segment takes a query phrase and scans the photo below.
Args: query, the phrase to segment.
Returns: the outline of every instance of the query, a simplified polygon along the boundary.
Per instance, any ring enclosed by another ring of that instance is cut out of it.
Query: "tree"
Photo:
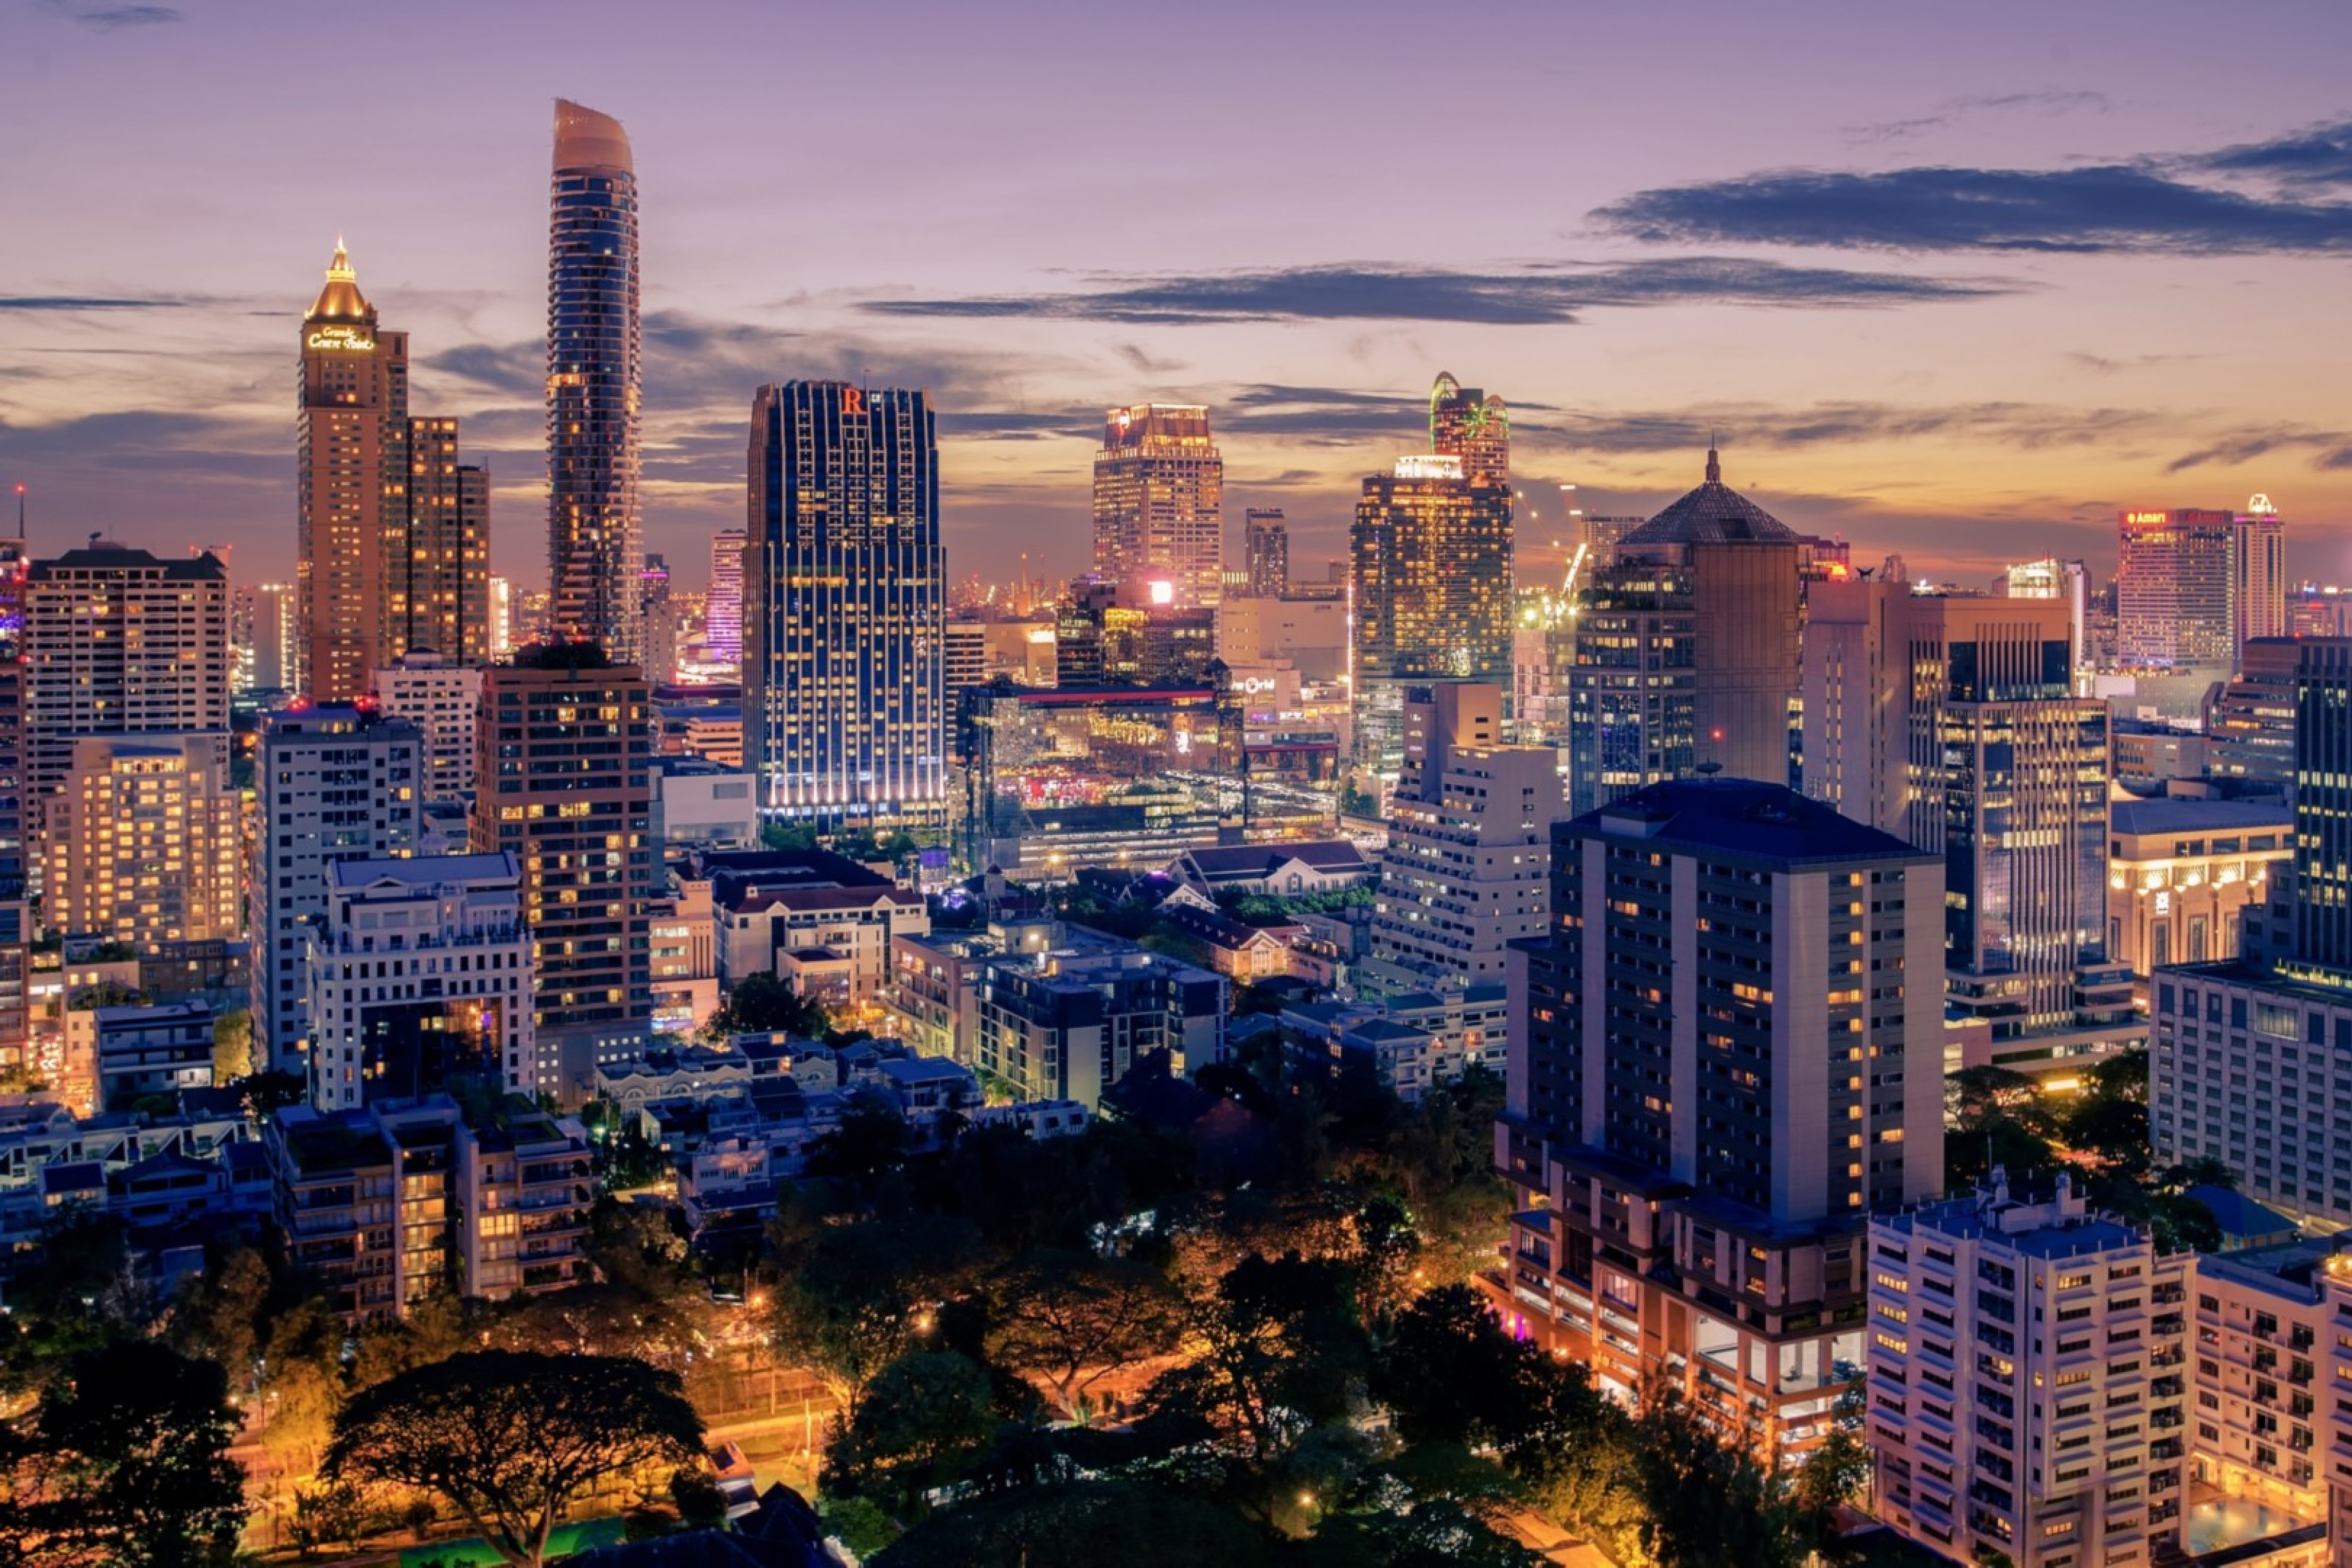
[[[961,1290],[976,1239],[969,1225],[942,1216],[915,1215],[903,1218],[822,1226],[782,1256],[784,1269],[772,1320],[778,1347],[821,1379],[851,1419],[867,1387],[885,1367],[919,1347],[935,1323],[935,1305]]]
[[[1207,1295],[1188,1302],[1185,1316],[1189,1337],[1201,1353],[1161,1375],[1152,1384],[1152,1402],[1166,1411],[1198,1415],[1234,1441],[1246,1457],[1261,1464],[1276,1457],[1314,1422],[1346,1413],[1349,1381],[1361,1350],[1361,1333],[1348,1305],[1345,1267],[1327,1258],[1307,1259],[1294,1252],[1272,1260],[1255,1252],[1230,1268]]]
[[[1194,1568],[1208,1563],[1222,1568],[1255,1568],[1277,1561],[1277,1547],[1269,1535],[1209,1501],[1136,1480],[1105,1479],[1022,1489],[962,1504],[934,1515],[870,1560],[878,1568],[962,1568],[974,1563],[1022,1563],[1027,1568],[1096,1568],[1109,1563],[1123,1568]]]
[[[896,1105],[873,1095],[860,1095],[851,1100],[835,1128],[815,1142],[809,1153],[805,1173],[812,1177],[841,1181],[863,1200],[870,1201],[887,1175],[903,1167],[910,1149],[909,1128]]]
[[[536,1564],[542,1561],[549,1534],[567,1501],[604,1478],[656,1464],[677,1465],[698,1459],[703,1428],[676,1377],[629,1356],[553,1356],[530,1352],[488,1350],[465,1352],[406,1372],[355,1395],[338,1416],[320,1474],[325,1479],[380,1480],[446,1497],[507,1563]]]
[[[668,1485],[669,1493],[681,1522],[690,1529],[724,1529],[728,1516],[728,1500],[716,1480],[700,1466],[682,1466],[672,1473]]]
[[[251,1247],[237,1246],[184,1281],[171,1318],[171,1339],[184,1353],[206,1357],[221,1367],[232,1392],[247,1394],[257,1391],[258,1326],[273,1286],[267,1261]]]
[[[992,1361],[1043,1384],[1061,1412],[1076,1420],[1084,1393],[1116,1367],[1171,1350],[1179,1328],[1173,1295],[1157,1274],[1142,1265],[1124,1260],[1103,1260],[1083,1253],[1049,1249],[1028,1254],[1000,1271],[993,1281],[994,1311],[988,1348]]]
[[[822,1037],[830,1025],[824,1008],[797,994],[787,983],[772,973],[754,972],[737,981],[721,1007],[702,1028],[705,1037],[719,1042],[735,1034],[784,1032],[810,1038]]]
[[[278,1468],[300,1472],[310,1468],[328,1441],[334,1417],[343,1399],[341,1352],[347,1331],[341,1319],[320,1299],[309,1296],[281,1313],[270,1326],[263,1348],[268,1420],[261,1441]]]
[[[1733,1563],[1764,1568],[1797,1568],[1817,1553],[1833,1551],[1836,1538],[1828,1512],[1837,1500],[1835,1479],[1801,1486],[1797,1473],[1773,1459],[1759,1459],[1752,1432],[1720,1437],[1672,1384],[1660,1382],[1646,1389],[1634,1424],[1636,1472],[1646,1519],[1641,1532],[1651,1555],[1661,1563]]]
[[[1522,1395],[1532,1373],[1528,1363],[1541,1353],[1514,1340],[1499,1326],[1470,1287],[1450,1284],[1425,1292],[1401,1314],[1373,1366],[1370,1391],[1393,1411],[1398,1432],[1407,1442],[1504,1446],[1517,1437],[1534,1414]]]
[[[250,1010],[237,1009],[216,1016],[213,1024],[213,1083],[222,1085],[247,1077],[252,1072],[253,1021]]]
[[[895,1361],[877,1376],[848,1421],[841,1426],[826,1452],[824,1489],[837,1495],[877,1493],[902,1517],[920,1511],[926,1492],[955,1479],[962,1463],[979,1454],[997,1427],[987,1373],[969,1358],[950,1352],[925,1352]]]
[[[59,1565],[133,1563],[181,1568],[231,1561],[246,1516],[243,1471],[226,1456],[237,1425],[220,1367],[147,1340],[121,1340],[73,1356],[26,1429],[11,1428],[0,1439],[8,1481],[5,1507],[0,1507],[0,1545],[21,1561]]]

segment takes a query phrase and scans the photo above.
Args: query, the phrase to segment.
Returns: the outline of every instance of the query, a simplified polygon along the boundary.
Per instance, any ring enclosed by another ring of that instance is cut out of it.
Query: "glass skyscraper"
[[[637,193],[629,142],[619,121],[560,99],[556,107],[551,192],[547,378],[551,576],[554,628],[567,637],[599,642],[617,662],[640,658],[642,543],[639,519],[641,351]]]
[[[1141,580],[1165,580],[1183,604],[1214,605],[1221,598],[1223,581],[1223,466],[1204,406],[1152,404],[1108,410],[1103,443],[1094,464],[1095,571],[1103,579],[1127,589]]]
[[[750,455],[749,541],[743,563],[745,757],[769,813],[828,827],[870,825],[932,832],[943,827],[947,811],[943,552],[940,543],[934,416],[926,394],[830,382],[794,382],[763,387],[754,400]]]

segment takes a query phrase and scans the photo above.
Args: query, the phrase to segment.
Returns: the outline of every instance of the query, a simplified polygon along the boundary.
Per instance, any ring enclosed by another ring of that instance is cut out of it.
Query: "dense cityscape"
[[[1193,401],[1181,366],[1119,350],[1129,394],[1088,416],[1090,556],[1013,527],[963,561],[958,458],[979,414],[932,385],[790,353],[736,388],[740,525],[682,531],[648,347],[685,330],[646,297],[666,204],[617,109],[558,99],[545,147],[478,146],[483,163],[545,169],[545,333],[522,372],[545,486],[514,498],[513,410],[419,412],[455,353],[352,234],[298,259],[317,289],[239,322],[292,377],[266,526],[293,563],[122,504],[106,530],[47,526],[42,426],[0,418],[16,510],[0,570],[0,1539],[27,1564],[1172,1564],[2319,1568],[2352,1563],[2352,616],[2333,525],[2305,521],[2286,487],[2352,461],[2315,436],[2239,440],[2242,462],[2311,447],[2241,502],[2191,460],[2154,461],[2096,529],[1952,544],[1966,569],[1802,489],[1740,485],[1740,422],[1692,432],[1662,505],[1559,480],[1558,408],[1452,353],[1344,412],[1388,452],[1331,518],[1225,455],[1255,405]],[[2352,133],[2340,124],[2210,155],[2210,168],[2352,180]],[[177,7],[47,11],[94,35],[168,30]],[[123,301],[25,294],[6,312],[102,313]],[[1661,188],[1608,211],[1669,226]]]

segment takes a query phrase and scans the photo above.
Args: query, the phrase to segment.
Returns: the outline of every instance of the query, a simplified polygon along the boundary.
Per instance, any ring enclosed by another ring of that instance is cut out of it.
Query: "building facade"
[[[542,650],[538,663],[495,666],[485,673],[477,742],[478,773],[469,823],[469,845],[476,854],[511,852],[522,869],[524,922],[532,933],[535,989],[532,1029],[541,1053],[555,1053],[562,1099],[568,1102],[589,1092],[598,1062],[636,1054],[651,1019],[649,904],[656,891],[649,768],[652,747],[650,688],[635,666],[608,666],[576,648]]]
[[[300,326],[300,390],[298,444],[298,584],[305,654],[303,663],[314,698],[345,702],[363,692],[367,673],[389,658],[384,643],[392,568],[393,518],[404,516],[409,479],[407,335],[379,329],[376,310],[361,293],[346,252],[339,242],[324,287]]]
[[[1103,442],[1095,460],[1093,483],[1094,562],[1097,577],[1118,587],[1161,580],[1182,603],[1213,606],[1223,595],[1223,466],[1205,406],[1149,404],[1108,410]]]
[[[1289,591],[1289,536],[1281,509],[1252,509],[1245,513],[1245,556],[1248,595],[1253,598],[1280,598]]]
[[[2294,815],[2282,805],[2194,799],[2116,800],[2110,806],[2107,955],[2144,981],[2156,970],[2176,963],[2225,961],[2238,957],[2241,918],[2249,907],[2260,910],[2269,901],[2271,872],[2291,859],[2294,847]]]
[[[474,748],[482,680],[481,668],[430,652],[413,652],[373,674],[371,688],[381,713],[407,720],[418,729],[422,742],[421,790],[427,801],[457,801],[471,792],[475,776]]]
[[[2119,515],[2119,556],[2116,584],[2117,662],[2127,668],[2230,668],[2237,644],[2233,599],[2237,530],[2234,516],[2226,510],[2179,509],[2171,510],[2129,510]]]
[[[743,530],[724,530],[714,535],[711,544],[709,583],[706,599],[704,652],[710,663],[740,677],[743,662],[745,611],[744,566],[747,535]]]
[[[553,628],[562,637],[596,642],[618,663],[635,663],[640,655],[641,608],[638,578],[643,554],[639,510],[642,374],[638,194],[630,143],[618,120],[561,99],[556,104],[551,199],[547,388],[550,556]]]
[[[304,1051],[311,1036],[306,956],[310,928],[329,913],[330,868],[339,861],[414,855],[423,836],[427,744],[416,723],[370,710],[330,705],[283,710],[262,717],[257,773],[258,813],[249,919],[257,952],[252,970],[252,1009],[257,1057],[281,1070],[306,1072]]]
[[[928,395],[830,382],[793,382],[762,388],[754,400],[751,452],[751,541],[745,558],[744,761],[760,781],[762,809],[774,816],[835,827],[852,825],[941,831],[948,804],[944,651],[944,555],[940,541],[936,436]]]
[[[241,795],[229,784],[228,737],[224,733],[82,736],[73,742],[72,760],[58,796],[50,803],[45,861],[45,918],[54,929],[68,935],[129,943],[150,954],[168,946],[236,940],[244,931],[240,866],[243,846]]]

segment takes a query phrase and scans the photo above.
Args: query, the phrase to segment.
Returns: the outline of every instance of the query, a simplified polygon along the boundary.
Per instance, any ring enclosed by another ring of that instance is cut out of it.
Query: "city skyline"
[[[2303,542],[2352,500],[2352,416],[2325,374],[2341,346],[2319,264],[2348,245],[2342,106],[2315,75],[2275,68],[2346,33],[2347,19],[2315,6],[2228,19],[2158,7],[2125,39],[2086,16],[1970,29],[1919,18],[1858,39],[1823,17],[1496,15],[1535,63],[1482,104],[1475,179],[1439,222],[1401,223],[1463,165],[1456,135],[1369,125],[1329,150],[1306,134],[1366,80],[1435,102],[1470,91],[1469,69],[1401,48],[1380,7],[1249,18],[1268,50],[1220,50],[1239,17],[1222,12],[1141,83],[1104,69],[1136,25],[1028,13],[1035,49],[989,51],[1006,80],[1083,124],[1250,90],[1262,56],[1323,58],[1276,116],[1212,126],[1168,170],[1168,210],[1117,226],[1093,222],[1091,172],[1119,165],[1121,136],[1048,137],[1044,111],[1019,110],[966,147],[945,134],[960,102],[875,136],[924,146],[912,184],[878,196],[856,166],[767,165],[726,108],[773,22],[745,18],[726,56],[684,54],[695,69],[645,71],[643,51],[547,38],[520,14],[475,21],[438,114],[346,149],[331,191],[288,128],[356,20],[57,5],[27,14],[12,183],[47,221],[20,237],[0,292],[0,477],[30,485],[37,552],[100,528],[135,541],[169,523],[237,545],[241,577],[292,576],[280,343],[339,228],[379,304],[416,337],[418,402],[461,418],[499,494],[497,569],[535,587],[542,567],[528,520],[543,512],[544,117],[552,98],[578,97],[627,123],[646,183],[645,547],[696,563],[741,506],[740,413],[756,385],[796,374],[928,387],[941,413],[943,525],[954,572],[1009,575],[1022,550],[1085,562],[1088,468],[1104,407],[1146,400],[1207,404],[1229,458],[1227,510],[1283,506],[1303,563],[1338,554],[1356,487],[1412,443],[1429,376],[1450,367],[1508,400],[1536,560],[1557,527],[1555,483],[1577,482],[1587,510],[1645,512],[1671,499],[1718,425],[1729,479],[1801,529],[1906,555],[1916,574],[1975,578],[2050,548],[2107,567],[2119,510],[2242,504],[2265,490]],[[1594,133],[1664,70],[1701,72],[1709,102],[1636,143]],[[821,17],[793,39],[838,64],[811,110],[857,124],[855,82],[880,43]],[[218,204],[72,201],[138,167],[157,186],[194,190],[197,167],[251,170]],[[398,123],[399,86],[343,81],[336,89],[375,123]],[[2295,575],[2341,579],[2352,563],[2324,543],[2291,555]],[[1269,169],[1306,162],[1319,194],[1302,204]],[[974,19],[943,17],[932,37],[944,63]],[[191,116],[190,91],[246,105],[237,115]],[[608,37],[652,46],[616,11]]]

